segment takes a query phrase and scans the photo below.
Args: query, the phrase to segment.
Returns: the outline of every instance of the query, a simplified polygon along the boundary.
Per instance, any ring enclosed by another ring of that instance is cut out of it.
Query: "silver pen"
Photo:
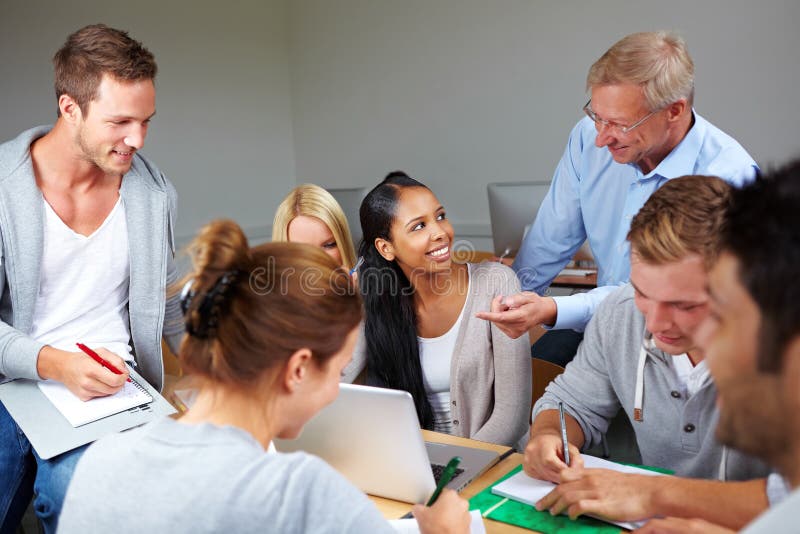
[[[559,402],[560,421],[561,433],[563,449],[564,460],[567,466],[570,467],[570,459],[568,445],[567,433],[564,410],[563,402]]]

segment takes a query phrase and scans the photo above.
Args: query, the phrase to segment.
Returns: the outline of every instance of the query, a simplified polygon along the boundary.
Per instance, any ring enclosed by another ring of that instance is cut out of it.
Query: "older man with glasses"
[[[491,311],[477,315],[492,321],[513,338],[540,324],[549,330],[533,347],[531,355],[563,365],[571,361],[583,336],[583,330],[603,298],[630,278],[629,248],[625,238],[632,219],[650,195],[669,179],[684,175],[716,175],[737,186],[751,180],[757,168],[753,159],[736,141],[696,113],[692,107],[694,91],[694,66],[682,38],[667,32],[632,33],[613,45],[590,69],[586,83],[592,97],[583,108],[587,117],[578,122],[572,131],[546,197],[513,265],[525,292],[494,300]],[[562,297],[543,296],[551,282],[587,238],[598,265],[598,288],[588,292]]]

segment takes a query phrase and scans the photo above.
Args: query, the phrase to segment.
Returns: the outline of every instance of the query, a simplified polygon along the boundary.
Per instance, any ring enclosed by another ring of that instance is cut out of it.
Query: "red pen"
[[[120,370],[115,367],[98,355],[97,353],[87,346],[81,343],[77,343],[78,348],[93,359],[98,363],[115,374],[124,374]],[[131,378],[127,378],[127,382],[131,382]]]

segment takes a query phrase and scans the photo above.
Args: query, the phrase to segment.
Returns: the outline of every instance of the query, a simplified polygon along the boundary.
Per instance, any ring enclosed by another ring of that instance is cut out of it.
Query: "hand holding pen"
[[[112,395],[123,387],[128,376],[128,372],[123,360],[115,354],[103,348],[98,348],[94,351],[99,357],[117,369],[122,374],[116,374],[111,371],[82,351],[66,351],[45,344],[39,352],[36,363],[36,369],[39,376],[42,380],[53,380],[64,384],[71,392],[84,401],[96,397]]]
[[[577,438],[581,443],[576,421],[564,409],[562,418],[562,405],[557,409],[541,411],[537,416],[531,432],[531,438],[525,449],[523,465],[525,472],[531,477],[556,483],[561,483],[561,472],[566,469],[574,470],[583,468],[583,459],[576,444],[569,442],[568,437]]]
[[[444,470],[436,488],[425,506],[418,504],[413,507],[412,512],[418,523],[422,533],[465,533],[470,531],[470,518],[467,501],[458,496],[455,491],[445,488],[452,478],[461,460],[461,457],[454,457],[448,463]]]
[[[92,398],[112,395],[122,389],[126,381],[131,382],[124,360],[114,353],[103,348],[92,349],[81,343],[76,344],[83,354],[77,353],[75,363],[71,366],[74,377],[70,382],[64,382],[67,387],[81,399],[85,401]],[[77,381],[77,388],[74,387]]]

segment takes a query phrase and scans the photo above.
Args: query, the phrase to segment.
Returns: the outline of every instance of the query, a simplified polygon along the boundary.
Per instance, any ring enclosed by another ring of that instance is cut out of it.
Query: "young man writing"
[[[175,342],[182,331],[178,298],[166,300],[166,286],[175,279],[173,229],[176,206],[176,191],[157,168],[140,154],[154,112],[156,64],[152,54],[125,32],[95,24],[73,33],[54,57],[58,117],[54,126],[30,129],[0,147],[0,250],[3,258],[0,273],[0,379],[51,379],[62,383],[81,399],[110,395],[122,388],[128,372],[116,375],[76,348],[76,342],[86,343],[117,369],[126,370],[125,361],[137,364],[141,374],[158,390],[163,386],[163,372],[160,341],[163,329]],[[40,459],[5,408],[0,406],[0,524],[3,532],[13,531],[35,491],[35,509],[47,532],[54,532],[66,487],[83,447],[48,460]]]
[[[773,507],[746,527],[743,532],[750,534],[796,532],[798,527],[797,511],[800,507],[800,352],[800,285],[797,278],[797,266],[800,262],[800,161],[796,161],[784,168],[770,173],[743,189],[734,193],[721,240],[722,252],[709,276],[710,312],[696,334],[697,343],[705,351],[709,368],[717,385],[720,407],[717,437],[723,443],[762,458],[777,468],[794,490],[789,497]],[[718,526],[699,519],[668,518],[650,521],[642,531],[667,533],[726,532]]]
[[[694,343],[692,335],[708,313],[707,270],[718,257],[718,238],[731,188],[719,178],[689,176],[671,180],[654,193],[632,221],[628,237],[631,247],[631,284],[614,292],[604,301],[590,323],[575,360],[557,377],[534,407],[534,421],[524,463],[527,474],[559,483],[536,507],[573,516],[589,512],[617,520],[637,520],[664,515],[705,518],[739,528],[767,507],[766,477],[770,469],[756,459],[725,448],[713,437],[717,416],[715,386],[708,373],[703,350]],[[677,476],[668,478],[621,474],[600,469],[583,469],[579,450],[597,444],[618,410],[623,409],[631,422],[644,464],[673,470]],[[564,464],[557,407],[564,402],[572,462],[569,468]]]

